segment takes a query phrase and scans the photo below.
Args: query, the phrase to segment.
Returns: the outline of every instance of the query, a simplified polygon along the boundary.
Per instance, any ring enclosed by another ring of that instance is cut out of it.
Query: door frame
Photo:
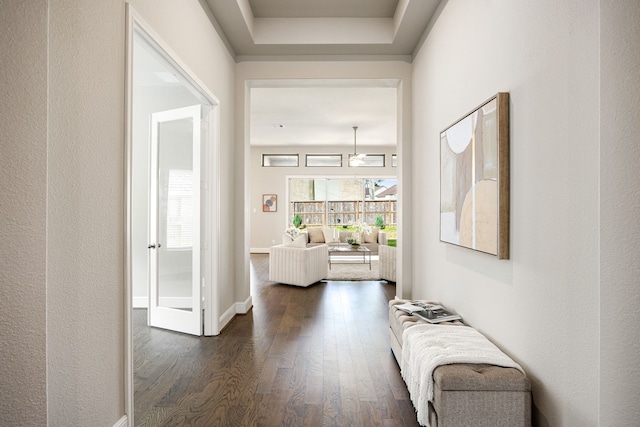
[[[220,103],[217,98],[186,64],[136,11],[130,4],[126,2],[126,24],[125,33],[126,47],[125,70],[125,205],[124,218],[125,222],[124,273],[124,324],[125,332],[124,355],[125,407],[126,424],[122,425],[134,426],[133,347],[133,318],[132,241],[132,198],[133,120],[133,47],[136,34],[142,36],[149,42],[157,47],[159,52],[169,61],[180,74],[196,88],[212,107],[207,114],[208,128],[202,129],[203,141],[201,154],[203,167],[201,180],[203,212],[202,231],[202,249],[204,254],[202,267],[204,278],[202,293],[204,316],[204,335],[218,335],[220,331],[219,298],[220,268],[220,216],[205,213],[219,212],[220,200]]]

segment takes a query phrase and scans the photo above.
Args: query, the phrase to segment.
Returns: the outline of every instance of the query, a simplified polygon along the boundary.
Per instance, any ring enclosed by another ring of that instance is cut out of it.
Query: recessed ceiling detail
[[[417,46],[440,1],[432,0],[205,0],[216,21],[216,26],[237,61],[248,60],[267,57],[272,60],[293,55],[316,56],[376,56],[410,61]]]
[[[411,62],[428,26],[437,10],[441,0],[200,0],[216,29],[236,61],[321,60],[340,61],[369,60],[390,60]],[[299,82],[291,80],[282,85],[267,81],[263,82],[253,81],[250,91],[249,142],[251,146],[353,147],[353,126],[358,126],[358,146],[365,150],[397,145],[398,132],[398,81],[369,80],[330,81],[307,79]]]
[[[322,17],[329,18],[333,17],[352,18],[390,18],[394,16],[399,0],[283,0],[249,0],[249,4],[255,18],[315,18]]]

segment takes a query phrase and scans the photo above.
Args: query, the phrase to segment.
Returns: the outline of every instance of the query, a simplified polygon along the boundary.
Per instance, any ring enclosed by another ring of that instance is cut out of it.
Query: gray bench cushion
[[[453,364],[451,365],[444,365],[435,369],[433,374],[436,385],[438,384],[441,390],[456,390],[481,391],[485,390],[514,391],[531,391],[530,381],[518,370],[514,368],[506,368],[492,365],[482,364]]]

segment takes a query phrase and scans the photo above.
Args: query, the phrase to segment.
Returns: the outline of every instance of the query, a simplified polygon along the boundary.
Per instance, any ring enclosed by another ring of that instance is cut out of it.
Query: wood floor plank
[[[352,373],[345,373],[341,372],[339,375],[340,393],[341,400],[340,401],[342,417],[344,425],[351,426],[355,426],[364,425],[361,416],[361,410],[355,375]]]
[[[316,427],[322,424],[322,404],[306,404],[305,407],[305,411],[304,418],[302,424],[303,427]]]
[[[263,366],[260,375],[256,391],[257,394],[269,394],[272,390],[278,370],[278,366],[280,362],[278,357],[269,357]]]
[[[311,373],[305,378],[305,386],[304,403],[308,405],[318,405],[322,404],[323,400],[323,393],[324,375],[315,375]]]
[[[323,399],[322,424],[328,426],[343,426],[340,388],[339,373],[336,360],[326,360],[323,379]]]
[[[293,287],[268,281],[268,255],[251,255],[251,267],[253,308],[248,314],[236,316],[218,337],[195,337],[146,326],[146,309],[134,309],[134,418],[136,426],[354,426],[417,426],[416,416],[398,367],[390,351],[388,337],[387,303],[395,294],[395,285],[384,282],[339,282],[324,281],[306,288]]]

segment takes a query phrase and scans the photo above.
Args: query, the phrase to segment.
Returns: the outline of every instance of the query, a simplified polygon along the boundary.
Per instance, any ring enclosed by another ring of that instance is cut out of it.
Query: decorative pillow
[[[329,227],[323,227],[322,229],[324,237],[324,241],[327,243],[335,243],[339,241],[339,230],[335,228]]]
[[[306,248],[306,240],[307,238],[306,233],[302,233],[294,238],[286,234],[283,234],[283,246],[288,247]]]
[[[293,238],[289,235],[285,233],[282,236],[282,244],[285,246],[293,242]]]
[[[364,232],[364,242],[367,243],[376,243],[378,242],[378,238],[379,228],[377,227],[371,227],[371,231],[369,232]]]
[[[309,236],[309,239],[311,243],[323,243],[326,241],[325,240],[322,228],[318,227],[310,227],[312,228],[307,228]]]

